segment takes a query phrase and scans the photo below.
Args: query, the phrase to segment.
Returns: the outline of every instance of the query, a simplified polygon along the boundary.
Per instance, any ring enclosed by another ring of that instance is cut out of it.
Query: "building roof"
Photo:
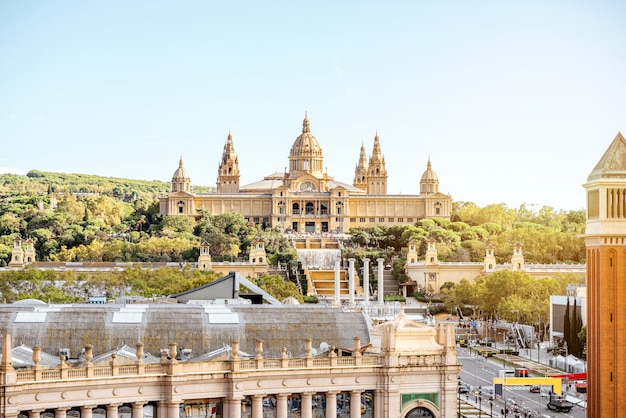
[[[588,177],[587,181],[589,182],[603,178],[626,178],[626,140],[619,131],[615,138],[603,155]]]
[[[93,344],[93,357],[123,345],[143,342],[145,352],[158,353],[172,342],[189,349],[196,355],[220,348],[234,340],[240,340],[240,351],[254,353],[256,339],[264,340],[264,356],[280,357],[281,347],[288,347],[295,352],[305,352],[305,338],[312,338],[314,347],[324,342],[337,347],[346,347],[352,345],[354,337],[359,337],[365,345],[370,339],[368,320],[362,312],[345,312],[341,309],[319,304],[289,305],[225,305],[207,304],[79,304],[32,306],[0,304],[0,334],[11,334],[13,345],[24,344],[32,347],[40,346],[43,352],[58,353],[60,348],[71,348],[70,358],[78,358],[85,344]]]

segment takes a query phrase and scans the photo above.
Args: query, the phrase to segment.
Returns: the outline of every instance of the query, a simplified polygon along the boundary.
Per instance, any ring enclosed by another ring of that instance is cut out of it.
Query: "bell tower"
[[[364,145],[362,144],[360,152],[360,157],[355,169],[355,176],[353,182],[353,186],[361,189],[367,192],[367,182],[368,168],[367,157]]]
[[[626,140],[619,132],[588,177],[585,186],[587,198],[587,219],[584,237],[586,248],[587,280],[587,360],[588,378],[587,401],[587,417],[616,418],[623,415],[626,408],[626,358],[623,351],[626,346],[626,315],[623,310],[626,303]]]
[[[378,133],[375,134],[373,151],[368,164],[367,189],[367,194],[374,195],[387,195],[387,174],[384,157],[381,151]]]
[[[240,174],[238,164],[238,157],[235,152],[232,135],[230,131],[223,150],[222,159],[219,165],[217,183],[217,193],[239,193],[239,188]]]

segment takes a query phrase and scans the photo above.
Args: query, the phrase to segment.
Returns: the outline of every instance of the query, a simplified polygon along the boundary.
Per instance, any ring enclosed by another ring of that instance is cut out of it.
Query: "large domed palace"
[[[428,159],[426,170],[419,180],[419,195],[387,194],[387,172],[378,134],[374,138],[373,151],[368,159],[362,144],[352,184],[337,181],[324,171],[323,152],[319,142],[311,132],[309,119],[305,115],[301,134],[294,140],[289,156],[289,170],[282,173],[273,173],[256,182],[240,186],[240,170],[232,135],[228,134],[218,171],[217,193],[193,193],[190,177],[184,166],[182,156],[172,178],[170,193],[160,197],[160,213],[164,215],[176,215],[199,217],[203,211],[216,215],[229,212],[239,213],[249,221],[271,227],[280,227],[286,231],[312,233],[343,232],[355,227],[367,227],[375,225],[397,225],[410,224],[424,218],[435,217],[449,219],[452,207],[452,196],[439,192],[439,181]]]

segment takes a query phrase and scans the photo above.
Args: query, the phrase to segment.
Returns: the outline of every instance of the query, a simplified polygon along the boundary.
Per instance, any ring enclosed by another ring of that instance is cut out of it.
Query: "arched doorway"
[[[432,412],[428,409],[423,407],[417,407],[413,409],[404,417],[407,418],[435,418],[435,417]]]

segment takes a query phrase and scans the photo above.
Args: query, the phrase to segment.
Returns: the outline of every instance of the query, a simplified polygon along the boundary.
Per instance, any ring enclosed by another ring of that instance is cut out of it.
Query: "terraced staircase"
[[[312,283],[314,289],[314,293],[320,296],[334,296],[334,282],[335,272],[326,270],[306,270],[305,272],[309,277]],[[349,286],[346,273],[345,271],[340,271],[340,278],[339,282],[340,292],[340,296],[349,296]]]

